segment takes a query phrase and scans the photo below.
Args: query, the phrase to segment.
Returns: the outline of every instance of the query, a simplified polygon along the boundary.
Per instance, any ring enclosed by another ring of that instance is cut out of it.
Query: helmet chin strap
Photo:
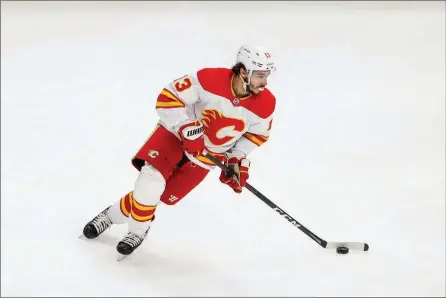
[[[248,75],[248,81],[246,82],[244,78],[243,78],[240,73],[239,75],[242,80],[243,84],[243,89],[245,92],[252,93],[249,87],[250,79],[250,75]]]

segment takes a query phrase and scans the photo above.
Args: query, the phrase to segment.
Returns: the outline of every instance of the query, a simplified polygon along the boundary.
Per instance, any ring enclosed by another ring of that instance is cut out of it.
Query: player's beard
[[[246,86],[246,90],[249,94],[253,94],[253,91],[251,87],[251,84],[247,84]]]
[[[248,84],[246,88],[247,92],[251,94],[257,95],[258,94],[265,89],[264,88],[263,86],[256,87],[258,88],[253,88],[251,84]],[[255,91],[253,90],[258,89]]]
[[[254,90],[257,89],[252,87],[252,83],[249,83],[248,85],[248,79],[243,78],[240,74],[240,77],[244,83],[245,88],[244,88],[247,93],[252,95],[256,95],[260,93],[264,88],[264,86],[260,86],[256,88],[259,89],[257,91],[256,93]]]

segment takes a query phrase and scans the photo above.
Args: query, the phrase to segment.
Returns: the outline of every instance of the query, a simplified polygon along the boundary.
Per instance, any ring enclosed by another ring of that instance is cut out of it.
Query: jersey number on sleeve
[[[183,77],[174,81],[174,86],[177,92],[181,92],[185,90],[186,90],[192,86],[192,83],[190,79],[186,76]]]

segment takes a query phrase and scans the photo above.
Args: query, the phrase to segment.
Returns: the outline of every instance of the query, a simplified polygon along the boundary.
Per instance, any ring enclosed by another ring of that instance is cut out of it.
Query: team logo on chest
[[[236,96],[233,100],[233,104],[236,105],[238,105],[240,103],[240,99],[237,97]]]
[[[218,111],[213,109],[207,109],[203,111],[202,116],[201,122],[205,128],[205,133],[207,137],[212,144],[216,146],[222,146],[228,143],[243,132],[246,126],[245,122],[243,119],[227,117]]]

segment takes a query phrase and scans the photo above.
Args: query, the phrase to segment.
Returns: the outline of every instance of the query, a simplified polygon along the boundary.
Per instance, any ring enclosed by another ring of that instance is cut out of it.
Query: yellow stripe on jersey
[[[156,106],[156,108],[168,108],[185,107],[184,103],[176,96],[173,93],[166,89],[163,89],[161,93],[159,95],[157,99]]]
[[[244,137],[258,146],[260,146],[268,140],[268,137],[263,136],[246,132],[243,136]]]

